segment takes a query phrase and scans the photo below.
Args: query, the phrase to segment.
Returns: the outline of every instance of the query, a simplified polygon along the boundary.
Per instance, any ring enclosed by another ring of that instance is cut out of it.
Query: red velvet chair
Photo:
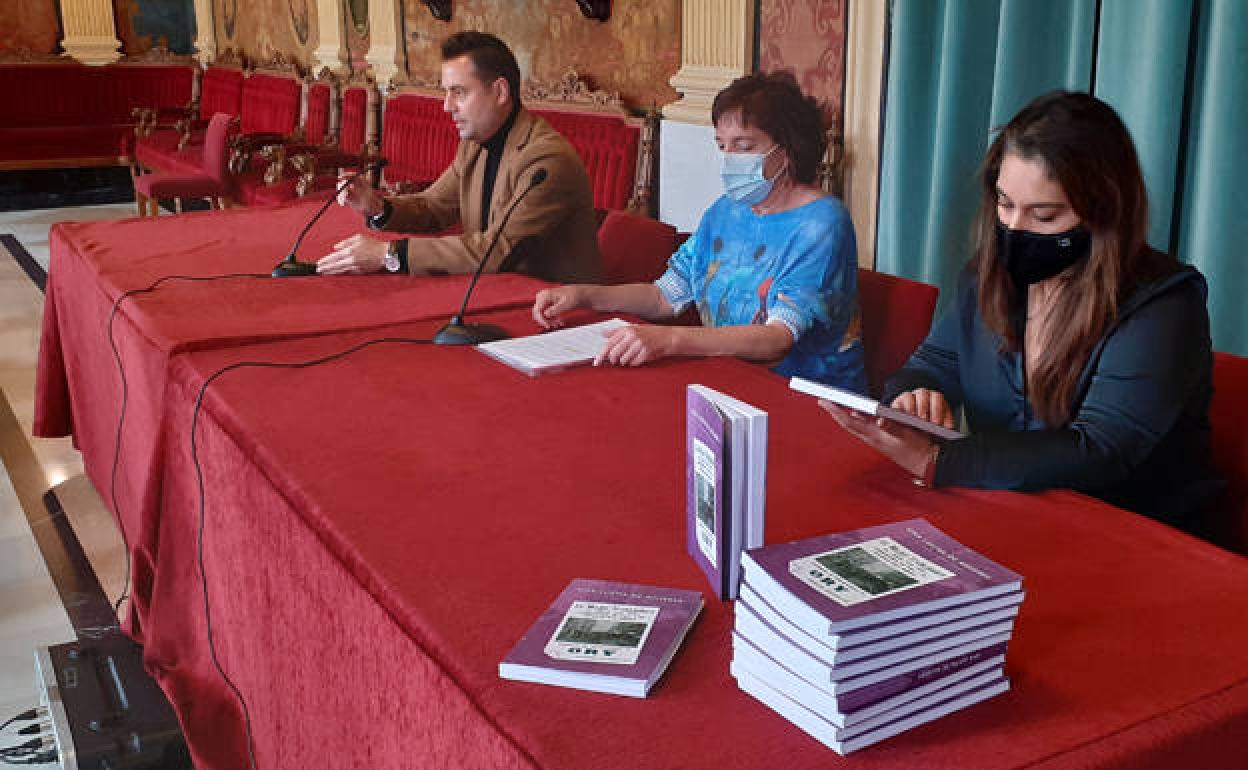
[[[214,209],[228,205],[232,196],[232,182],[227,169],[229,150],[230,131],[236,119],[227,113],[216,113],[211,119],[204,139],[202,171],[196,174],[178,173],[155,173],[142,175],[134,179],[136,202],[140,216],[158,216],[160,199],[175,199],[175,211],[180,213],[183,199],[207,198]]]
[[[878,396],[886,379],[901,367],[926,336],[930,328],[939,290],[932,285],[860,268],[858,272],[858,292],[865,363],[868,385],[872,395]]]
[[[606,212],[598,231],[598,240],[603,259],[605,281],[609,284],[619,284],[652,282],[665,271],[668,258],[676,251],[680,242],[676,229],[667,223],[619,210],[611,210]]]
[[[1248,393],[1248,359],[1226,353],[1215,353],[1213,377],[1214,392],[1209,414],[1212,427],[1212,458],[1215,469],[1220,476],[1228,481],[1228,488],[1221,502],[1218,519],[1210,523],[1210,537],[1221,546],[1248,556],[1248,412],[1242,402],[1242,397]]]

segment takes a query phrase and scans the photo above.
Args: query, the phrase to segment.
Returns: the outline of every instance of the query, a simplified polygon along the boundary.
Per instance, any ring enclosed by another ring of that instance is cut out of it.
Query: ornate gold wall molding
[[[887,31],[887,9],[885,3],[865,2],[850,2],[847,34],[845,98],[844,199],[854,223],[857,239],[859,265],[866,267],[874,267],[880,164],[880,141],[881,93],[885,63],[884,54]]]
[[[682,0],[681,68],[671,79],[671,85],[683,95],[681,99],[663,110],[664,118],[693,124],[710,125],[710,108],[715,95],[734,79],[750,72],[752,67],[754,40],[754,0]]]
[[[122,57],[119,51],[121,43],[116,34],[113,0],[61,0],[61,11],[64,33],[61,44],[69,56],[87,65],[101,65],[111,63]]]

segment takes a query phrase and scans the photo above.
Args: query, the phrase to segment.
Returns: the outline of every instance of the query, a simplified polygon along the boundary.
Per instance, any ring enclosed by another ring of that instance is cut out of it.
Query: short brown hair
[[[817,100],[803,94],[792,72],[787,70],[773,73],[757,73],[738,78],[716,95],[712,107],[712,121],[717,125],[725,114],[739,109],[743,125],[757,127],[782,147],[789,159],[794,178],[800,183],[813,184],[827,145],[825,133],[825,110]]]
[[[507,83],[513,105],[520,105],[520,75],[517,61],[508,46],[499,38],[490,34],[471,30],[466,30],[451,35],[441,44],[441,55],[444,62],[467,55],[472,62],[476,77],[488,85],[501,76]]]

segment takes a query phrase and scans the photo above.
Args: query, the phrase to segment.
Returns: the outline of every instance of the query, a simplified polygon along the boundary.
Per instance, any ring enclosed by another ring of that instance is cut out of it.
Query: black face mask
[[[1089,255],[1091,244],[1091,234],[1080,226],[1059,234],[1041,234],[1023,230],[1012,230],[999,223],[996,227],[998,257],[1003,263],[1018,290],[1055,276]]]

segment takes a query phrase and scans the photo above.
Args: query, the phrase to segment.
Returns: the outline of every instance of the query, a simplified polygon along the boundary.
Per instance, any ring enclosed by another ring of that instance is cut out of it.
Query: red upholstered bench
[[[382,114],[381,153],[389,162],[383,173],[385,188],[402,193],[416,192],[428,186],[449,166],[455,155],[459,139],[453,123],[443,109],[443,98],[440,93],[425,89],[409,89],[396,92],[385,101]]]
[[[652,216],[655,149],[658,116],[633,117],[615,94],[590,90],[573,71],[551,85],[528,80],[522,87],[522,101],[528,109],[544,118],[567,138],[580,155],[590,179],[596,208],[607,210],[628,209]],[[420,190],[435,180],[452,161],[459,142],[453,124],[443,109],[443,95],[431,89],[404,89],[387,99],[383,113],[382,154],[389,162],[384,174],[388,189],[403,192]]]
[[[136,107],[176,108],[191,101],[194,67],[187,57],[168,57],[172,61],[129,60],[96,68],[70,61],[0,64],[0,101],[5,105],[0,112],[0,169],[27,169],[125,165],[132,150]]]

